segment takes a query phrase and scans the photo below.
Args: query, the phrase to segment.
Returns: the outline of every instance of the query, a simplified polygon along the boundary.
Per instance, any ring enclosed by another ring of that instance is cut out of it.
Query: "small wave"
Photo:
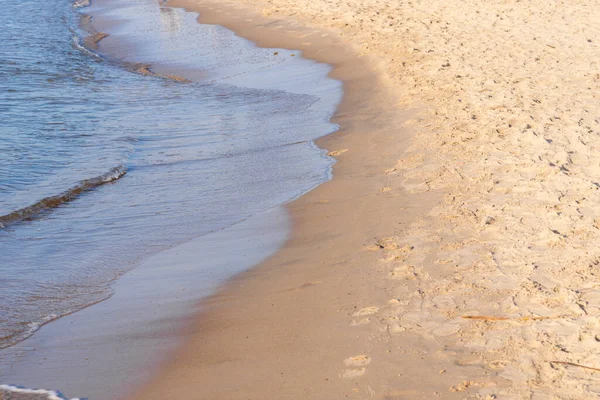
[[[74,32],[72,37],[73,43],[74,48],[80,51],[85,54],[89,55],[101,60],[102,58],[100,55],[90,50],[85,46],[81,44],[80,39]]]
[[[51,314],[42,318],[38,321],[30,322],[26,324],[27,328],[23,331],[12,334],[6,336],[0,337],[0,350],[11,346],[31,336],[44,325],[61,317],[56,314]],[[71,310],[67,310],[64,315],[71,313]],[[1,397],[0,395],[0,400],[5,400]]]
[[[27,337],[31,336],[35,332],[40,329],[40,327],[44,325],[49,322],[53,321],[59,318],[60,316],[61,315],[54,314],[50,314],[40,319],[40,321],[35,322],[31,322],[27,324],[27,331],[26,329],[22,336]]]
[[[17,386],[2,384],[0,387],[0,399],[5,400],[69,400],[65,397],[58,391],[41,389],[31,389]],[[80,399],[75,398],[70,400],[80,400]]]
[[[59,195],[45,198],[38,202],[30,206],[17,210],[5,215],[0,216],[0,228],[3,228],[10,224],[30,219],[43,212],[58,207],[63,204],[73,200],[83,193],[91,190],[101,185],[115,181],[126,175],[127,171],[122,165],[104,174],[97,177],[81,181],[75,186]]]

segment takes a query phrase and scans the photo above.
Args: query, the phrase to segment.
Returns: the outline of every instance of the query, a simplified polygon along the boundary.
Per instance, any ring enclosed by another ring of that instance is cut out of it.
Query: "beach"
[[[344,83],[344,99],[335,119],[341,130],[317,142],[340,159],[334,168],[334,179],[287,206],[294,220],[294,232],[284,248],[260,266],[238,276],[207,301],[208,309],[199,315],[187,343],[136,398],[191,397],[200,398],[559,398],[578,399],[598,396],[598,295],[597,266],[598,220],[597,105],[594,100],[598,92],[596,10],[591,2],[565,3],[502,1],[331,2],[323,1],[293,2],[284,1],[211,3],[178,0],[170,5],[200,11],[201,22],[221,24],[262,45],[284,47],[290,42],[307,56],[334,65],[333,76]],[[339,42],[348,47],[350,54],[339,58]]]
[[[199,23],[225,27],[275,56],[295,57],[330,65],[329,79],[341,82],[344,94],[330,122],[340,128],[313,141],[337,162],[331,168],[332,180],[322,179],[264,218],[235,227],[236,234],[195,239],[156,255],[119,281],[114,298],[52,323],[28,340],[40,344],[57,338],[69,342],[62,325],[72,323],[99,332],[104,324],[94,314],[131,305],[136,316],[142,318],[131,291],[133,280],[144,287],[143,303],[163,297],[164,267],[171,262],[182,270],[214,260],[237,266],[207,289],[208,298],[190,294],[163,311],[160,327],[152,326],[142,335],[134,329],[114,336],[97,335],[105,347],[118,342],[132,348],[132,365],[121,365],[118,398],[146,400],[172,398],[195,399],[586,399],[600,396],[600,279],[600,225],[599,102],[599,10],[594,2],[414,0],[408,1],[350,0],[336,3],[325,0],[229,0],[225,1],[171,0],[167,6],[199,13]],[[156,77],[200,79],[203,73],[178,65],[175,58],[153,66]],[[40,352],[22,365],[25,370],[52,354],[44,384],[54,382],[65,355]],[[116,34],[98,41],[108,53],[124,50]],[[248,81],[260,86],[274,77],[258,68]],[[97,378],[96,394],[112,382],[109,375]],[[182,274],[177,280],[193,290],[197,282]],[[147,286],[144,282],[152,270],[161,270]],[[95,367],[103,371],[111,364],[101,360]],[[301,67],[281,80],[304,73]],[[75,327],[71,335],[87,340]],[[90,387],[81,376],[81,392]],[[239,53],[226,47],[233,60]],[[198,254],[212,255],[200,262]],[[255,239],[261,250],[254,253]]]
[[[0,106],[5,121],[0,130],[0,206],[0,309],[0,398],[13,398],[38,388],[35,399],[70,398],[111,399],[126,394],[154,373],[157,364],[181,342],[187,320],[202,307],[198,301],[215,291],[225,280],[271,256],[285,241],[292,227],[283,205],[330,178],[334,159],[312,141],[338,129],[330,119],[342,95],[341,83],[326,76],[331,67],[305,59],[296,51],[277,48],[261,49],[222,27],[197,24],[196,14],[162,6],[153,0],[38,3],[26,0],[2,9],[0,19],[11,21],[0,35],[9,50],[0,71]],[[34,24],[30,13],[37,12],[46,24]]]

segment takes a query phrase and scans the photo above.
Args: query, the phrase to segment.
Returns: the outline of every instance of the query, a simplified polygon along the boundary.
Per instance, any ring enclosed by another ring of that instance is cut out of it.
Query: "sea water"
[[[83,7],[81,2],[25,0],[5,3],[0,10],[0,166],[0,348],[7,349],[35,333],[44,324],[109,298],[114,292],[114,281],[148,258],[186,242],[227,229],[276,208],[330,178],[331,159],[311,141],[337,129],[329,120],[342,93],[339,82],[326,78],[330,67],[313,63],[289,51],[258,48],[218,26],[197,25],[194,14],[169,8],[150,0],[117,1]],[[81,13],[89,13],[110,28],[105,48],[87,49]],[[163,73],[144,73],[138,66],[177,71],[185,80]],[[219,270],[219,278],[239,272],[233,267],[230,272]],[[160,270],[168,282],[169,267]],[[4,382],[0,369],[0,383],[18,384],[22,382]],[[200,290],[194,297],[200,299],[205,294]]]

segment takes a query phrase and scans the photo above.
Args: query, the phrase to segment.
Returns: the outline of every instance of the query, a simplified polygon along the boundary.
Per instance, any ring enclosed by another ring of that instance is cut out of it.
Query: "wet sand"
[[[401,329],[393,315],[405,298],[396,298],[397,280],[388,279],[391,266],[414,251],[409,247],[396,245],[388,239],[405,231],[440,201],[441,192],[412,193],[402,188],[403,174],[386,172],[411,143],[412,132],[406,125],[409,114],[397,105],[399,101],[373,70],[371,61],[360,57],[330,32],[263,18],[249,10],[179,1],[168,5],[199,11],[201,23],[218,23],[263,47],[300,48],[303,57],[327,63],[335,67],[330,76],[344,83],[344,98],[334,119],[340,126],[340,131],[318,140],[317,144],[339,160],[333,171],[334,179],[287,205],[293,221],[293,233],[283,249],[261,265],[236,277],[203,304],[203,310],[195,320],[185,343],[150,384],[140,390],[135,399],[186,398],[235,399],[296,398],[363,398],[368,395],[430,396],[435,392],[447,391],[448,383],[463,379],[462,373],[438,375],[439,370],[450,370],[450,360],[437,356],[440,344]],[[394,249],[402,255],[391,261],[386,252]]]
[[[4,350],[0,359],[0,373],[3,383],[13,383],[32,388],[58,389],[68,398],[113,399],[132,391],[133,387],[149,379],[157,370],[157,364],[175,350],[187,334],[184,321],[198,311],[198,298],[214,291],[234,273],[251,267],[277,251],[287,235],[287,216],[282,208],[278,207],[228,228],[200,237],[147,258],[113,285],[114,295],[109,299],[57,320],[45,326],[25,341]],[[6,394],[0,390],[0,400]],[[230,252],[233,246],[237,252]],[[199,261],[198,254],[204,257]]]
[[[344,82],[345,96],[336,118],[342,130],[319,141],[319,145],[336,153],[335,179],[289,205],[295,229],[285,248],[257,268],[236,277],[206,303],[208,309],[197,317],[190,338],[151,384],[141,390],[135,398],[150,399],[168,397],[226,399],[305,398],[540,398],[591,398],[600,394],[598,339],[600,309],[597,273],[600,242],[598,140],[597,8],[591,3],[428,1],[382,3],[376,0],[342,2],[273,0],[248,3],[243,0],[216,5],[190,0],[177,0],[170,5],[201,11],[201,22],[221,24],[264,46],[300,48],[304,56],[334,65],[333,76]]]

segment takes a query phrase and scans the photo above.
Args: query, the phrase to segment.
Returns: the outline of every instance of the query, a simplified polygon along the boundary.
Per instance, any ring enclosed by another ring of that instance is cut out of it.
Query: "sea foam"
[[[0,387],[0,399],[5,400],[85,400],[76,398],[70,399],[66,398],[59,391],[40,389],[33,389],[10,385],[2,384]]]

